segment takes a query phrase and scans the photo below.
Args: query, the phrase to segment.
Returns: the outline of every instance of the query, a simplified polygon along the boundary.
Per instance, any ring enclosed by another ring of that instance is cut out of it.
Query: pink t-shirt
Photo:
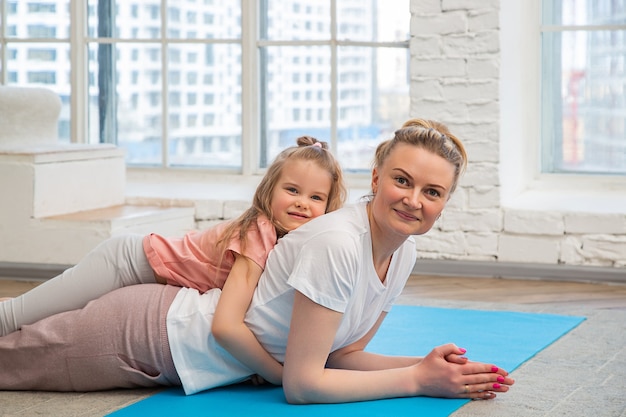
[[[277,240],[276,230],[267,217],[260,215],[255,226],[250,227],[247,233],[245,249],[242,254],[241,247],[241,242],[236,235],[230,240],[223,257],[217,247],[217,243],[228,222],[221,223],[214,227],[201,231],[190,232],[181,238],[166,238],[156,234],[147,235],[144,239],[143,246],[149,263],[156,274],[166,279],[168,284],[196,289],[202,293],[214,288],[222,288],[235,260],[234,252],[246,256],[264,269],[268,254],[275,245]]]

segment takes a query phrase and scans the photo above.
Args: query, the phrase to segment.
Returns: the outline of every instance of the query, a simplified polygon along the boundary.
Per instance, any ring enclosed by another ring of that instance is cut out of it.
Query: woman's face
[[[372,190],[375,194],[371,202],[372,216],[377,228],[386,236],[396,235],[403,238],[413,235],[423,234],[430,230],[440,214],[449,198],[454,179],[455,167],[445,159],[422,148],[412,145],[403,143],[396,145],[382,165],[374,169],[372,175]]]

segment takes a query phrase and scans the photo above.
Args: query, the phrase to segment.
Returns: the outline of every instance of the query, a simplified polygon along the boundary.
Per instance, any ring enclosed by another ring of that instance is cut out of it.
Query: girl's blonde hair
[[[312,161],[330,174],[332,180],[326,208],[326,212],[330,212],[342,207],[347,197],[347,193],[340,165],[328,149],[328,144],[309,136],[301,136],[296,141],[297,145],[287,148],[278,154],[257,187],[250,207],[241,215],[226,227],[218,243],[223,255],[227,244],[236,234],[241,241],[241,248],[245,248],[247,232],[250,227],[254,226],[259,215],[265,215],[273,224],[279,238],[289,232],[276,222],[271,209],[272,197],[277,183],[282,173],[283,167],[288,160],[297,160]]]
[[[404,143],[422,148],[432,153],[440,156],[452,164],[455,168],[454,180],[450,191],[450,195],[455,190],[460,176],[467,166],[467,155],[464,147],[461,141],[454,135],[449,130],[444,124],[435,121],[415,118],[406,121],[401,128],[396,131],[393,138],[379,144],[376,150],[374,161],[374,167],[381,167],[395,146],[400,143]]]

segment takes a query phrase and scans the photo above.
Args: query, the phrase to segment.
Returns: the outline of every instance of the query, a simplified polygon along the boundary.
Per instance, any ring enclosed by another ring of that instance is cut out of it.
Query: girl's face
[[[373,170],[372,179],[372,189],[375,195],[371,202],[371,211],[374,225],[383,235],[390,237],[395,236],[404,239],[410,235],[419,235],[429,231],[440,214],[449,198],[454,178],[455,166],[443,158],[422,148],[400,142],[391,152],[383,164]]]
[[[312,219],[325,213],[332,183],[331,175],[312,161],[296,159],[286,161],[284,165],[280,176],[274,188],[271,203],[271,210],[275,220],[279,224],[287,231],[293,230]]]

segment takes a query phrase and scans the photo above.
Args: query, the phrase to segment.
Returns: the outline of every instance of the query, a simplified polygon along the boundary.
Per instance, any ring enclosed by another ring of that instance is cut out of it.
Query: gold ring
[[[471,391],[469,391],[469,386],[466,384],[465,383],[464,390],[465,394],[467,394]]]

